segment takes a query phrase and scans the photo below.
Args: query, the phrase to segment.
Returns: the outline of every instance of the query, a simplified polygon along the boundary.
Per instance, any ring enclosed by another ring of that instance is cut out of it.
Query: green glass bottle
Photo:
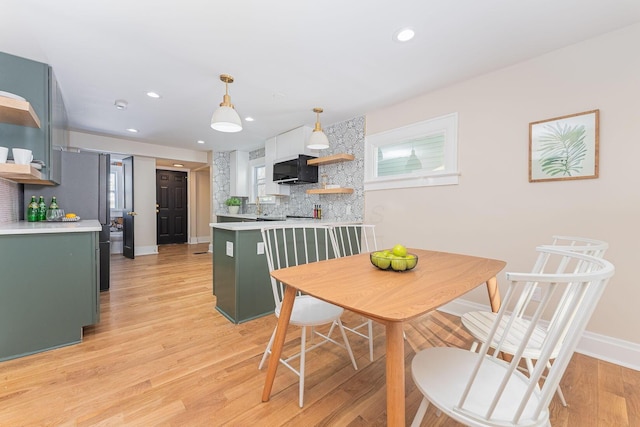
[[[51,203],[49,207],[50,210],[57,209],[59,209],[55,195],[54,197],[53,195]]]
[[[46,215],[47,207],[45,203],[43,195],[39,197],[38,208],[38,221],[46,221]]]
[[[38,214],[39,206],[36,200],[35,196],[31,196],[31,201],[28,206],[27,213],[27,221],[30,222],[34,222],[38,221]]]

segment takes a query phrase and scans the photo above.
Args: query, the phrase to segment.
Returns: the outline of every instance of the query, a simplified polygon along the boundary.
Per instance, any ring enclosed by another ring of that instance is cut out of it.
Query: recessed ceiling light
[[[120,110],[124,110],[127,108],[128,104],[126,100],[116,100],[114,103],[116,109]]]
[[[129,132],[134,133],[138,133],[139,131],[137,129],[133,128],[127,128],[126,130]]]
[[[254,120],[254,118],[252,117],[247,117],[246,116],[245,121],[249,122],[253,122]]]
[[[149,92],[147,92],[147,96],[148,96],[155,99],[161,98],[161,95],[155,92],[151,91]]]
[[[198,140],[197,143],[199,144],[203,144],[206,142],[202,140]]]
[[[184,167],[184,166],[183,164],[175,163],[172,165],[175,167]]]
[[[401,42],[406,42],[414,38],[415,34],[414,30],[410,28],[402,28],[394,33],[394,37],[393,35],[394,40]]]

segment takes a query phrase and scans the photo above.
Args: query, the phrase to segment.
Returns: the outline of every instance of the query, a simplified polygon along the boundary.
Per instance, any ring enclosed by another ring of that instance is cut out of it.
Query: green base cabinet
[[[213,293],[216,297],[216,309],[231,321],[237,324],[263,316],[274,312],[275,307],[270,278],[265,254],[257,254],[257,244],[263,240],[259,229],[235,231],[213,228]],[[233,256],[226,255],[228,243],[232,246],[230,250]]]
[[[96,232],[7,235],[0,236],[0,310],[0,361],[10,359],[80,342],[82,338],[82,327],[97,323],[99,319],[99,258],[98,236]]]

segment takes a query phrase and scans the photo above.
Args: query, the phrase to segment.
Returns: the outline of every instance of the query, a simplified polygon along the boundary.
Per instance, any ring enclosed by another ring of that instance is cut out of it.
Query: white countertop
[[[61,233],[86,232],[92,232],[101,231],[102,227],[99,221],[95,220],[82,220],[75,222],[30,222],[24,221],[5,223],[0,224],[0,235],[42,234]]]
[[[238,214],[222,213],[220,214],[216,214],[216,216],[228,217],[231,218],[244,219],[255,220],[257,219],[257,215],[253,214]]]
[[[348,224],[356,224],[356,222],[349,222],[330,220],[297,219],[289,219],[285,221],[267,221],[245,222],[234,222],[210,223],[209,226],[213,228],[235,231],[258,230],[264,227],[276,225],[281,225],[290,226],[294,225],[293,222],[297,225],[325,225]]]

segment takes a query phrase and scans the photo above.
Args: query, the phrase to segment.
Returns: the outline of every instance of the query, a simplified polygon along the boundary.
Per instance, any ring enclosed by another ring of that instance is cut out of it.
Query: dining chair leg
[[[425,415],[429,405],[429,401],[425,398],[423,398],[418,409],[416,414],[412,422],[411,427],[419,427]]]
[[[560,386],[559,384],[556,390],[557,394],[560,399],[563,406],[566,407],[568,406],[562,391]],[[551,365],[548,361],[547,363],[547,369],[549,370],[551,369]]]
[[[305,366],[306,352],[306,331],[307,327],[302,326],[301,337],[301,350],[300,357],[299,380],[299,405],[301,409],[303,407],[304,391]]]
[[[338,319],[337,322],[345,344],[345,346],[347,350],[355,370],[359,369],[357,367],[357,365],[351,348],[344,328],[342,323],[340,319]]]
[[[259,370],[261,370],[266,360],[268,354],[270,354],[271,349],[275,336],[277,328],[278,327],[275,327],[273,332],[264,353],[260,363],[259,366]]]
[[[369,345],[370,361],[373,362],[373,324],[372,320],[368,320],[368,329]]]
[[[562,404],[565,408],[567,405],[566,401],[560,386],[560,385],[557,386],[556,392],[561,401]],[[533,372],[534,368],[534,366],[532,360],[528,358],[525,359],[529,373]],[[546,365],[547,369],[551,370],[551,365],[552,364],[548,363]]]

